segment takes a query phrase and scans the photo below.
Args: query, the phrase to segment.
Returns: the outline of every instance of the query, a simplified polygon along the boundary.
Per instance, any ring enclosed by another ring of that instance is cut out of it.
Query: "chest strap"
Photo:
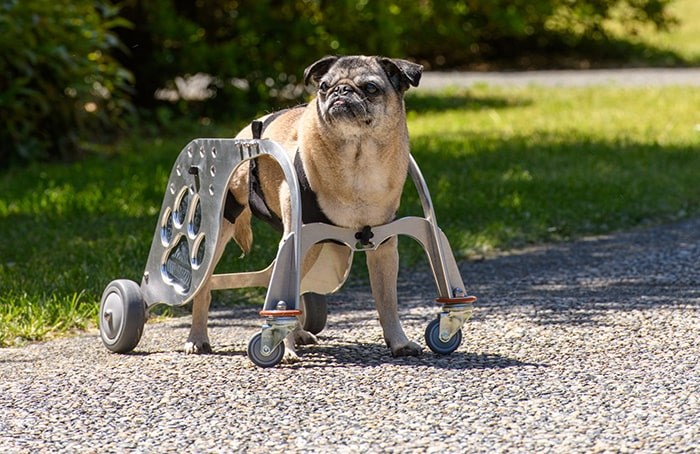
[[[253,214],[270,225],[276,230],[282,232],[284,228],[282,221],[270,208],[267,203],[260,183],[259,170],[256,159],[250,159],[249,164],[249,198],[248,203]],[[294,158],[294,165],[299,183],[301,195],[302,221],[305,224],[320,222],[334,225],[321,209],[316,195],[311,188],[307,178],[299,152],[297,151]],[[226,199],[224,209],[224,218],[233,223],[244,207],[236,201],[230,191]],[[263,132],[270,123],[285,111],[280,111],[267,117],[264,121],[254,121],[251,125],[254,139],[260,139]]]
[[[317,195],[311,188],[306,175],[301,158],[299,153],[297,152],[294,159],[294,165],[299,183],[300,189],[302,216],[302,222],[305,224],[319,222],[334,225],[323,212],[318,202]],[[255,159],[250,160],[249,183],[249,205],[254,215],[260,219],[266,222],[278,231],[283,231],[283,225],[282,221],[270,208],[267,204],[259,180],[259,169]]]
[[[332,225],[335,225],[325,214],[320,207],[316,193],[311,188],[307,178],[299,152],[295,152],[294,164],[295,170],[299,181],[301,197],[302,217],[302,222],[305,224],[320,222]]]

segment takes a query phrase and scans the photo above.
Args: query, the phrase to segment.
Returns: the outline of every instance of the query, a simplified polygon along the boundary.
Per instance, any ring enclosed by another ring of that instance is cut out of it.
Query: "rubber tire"
[[[301,309],[302,313],[299,317],[301,325],[304,330],[314,334],[320,333],[326,326],[328,310],[327,305],[327,299],[326,295],[314,293],[307,293],[301,296]]]
[[[425,331],[425,340],[430,350],[439,355],[448,355],[455,351],[458,348],[462,341],[462,332],[458,330],[455,334],[448,342],[443,342],[439,336],[439,319],[435,319],[429,323]]]
[[[247,347],[247,355],[250,360],[259,367],[266,368],[273,367],[281,362],[285,352],[284,343],[280,343],[269,356],[263,356],[261,353],[261,343],[262,333],[257,333],[250,340]]]
[[[133,350],[138,344],[142,335],[145,323],[145,306],[138,283],[129,280],[122,279],[111,282],[105,289],[102,296],[99,315],[99,326],[101,339],[107,349],[115,353],[127,353]],[[107,306],[121,311],[118,321],[119,326],[112,330],[105,325],[107,321],[104,316]]]

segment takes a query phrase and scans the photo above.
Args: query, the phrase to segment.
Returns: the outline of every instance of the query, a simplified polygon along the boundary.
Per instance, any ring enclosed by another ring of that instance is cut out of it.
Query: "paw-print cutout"
[[[231,178],[237,166],[248,159],[258,156],[261,152],[258,142],[232,139],[196,139],[188,144],[179,154],[170,174],[142,283],[142,292],[147,305],[162,303],[173,305],[182,305],[191,301],[206,279],[211,275],[216,264],[212,263],[223,220],[223,208]]]
[[[166,208],[160,227],[160,236],[163,245],[168,251],[165,255],[161,268],[162,277],[164,281],[174,286],[178,292],[185,294],[189,291],[192,283],[192,271],[202,265],[206,252],[206,235],[201,230],[202,216],[200,198],[193,186],[184,186],[174,200],[174,206]]]

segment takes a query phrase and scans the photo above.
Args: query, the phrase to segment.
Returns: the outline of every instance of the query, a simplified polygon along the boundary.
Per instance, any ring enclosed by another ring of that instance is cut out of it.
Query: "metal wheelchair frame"
[[[427,345],[437,354],[450,354],[461,344],[461,327],[470,318],[475,297],[465,295],[463,280],[447,269],[457,270],[457,266],[447,239],[437,224],[433,206],[424,178],[414,159],[410,158],[409,173],[420,197],[424,217],[403,217],[383,225],[367,227],[361,232],[322,223],[302,224],[300,190],[294,166],[287,153],[279,144],[267,139],[203,139],[194,139],[180,152],[171,172],[141,284],[122,279],[113,281],[105,288],[100,307],[99,324],[102,341],[109,350],[119,353],[129,352],[137,346],[142,334],[147,310],[158,303],[176,306],[190,303],[209,278],[211,290],[259,286],[268,288],[261,314],[266,320],[260,332],[248,344],[248,356],[257,366],[268,367],[278,364],[284,353],[283,338],[295,328],[300,311],[300,276],[302,259],[310,248],[321,241],[331,240],[346,245],[353,253],[375,249],[388,238],[397,235],[406,235],[418,241],[425,251],[434,277],[438,296],[435,301],[442,306],[437,318],[427,326],[425,337]],[[271,156],[279,163],[290,189],[291,213],[291,228],[281,239],[275,260],[265,269],[254,272],[214,274],[214,256],[223,220],[223,209],[233,173],[240,164],[264,154]]]

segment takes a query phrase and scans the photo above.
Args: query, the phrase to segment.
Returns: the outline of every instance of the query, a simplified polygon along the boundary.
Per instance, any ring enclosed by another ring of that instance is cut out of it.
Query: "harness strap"
[[[282,221],[270,208],[266,202],[260,181],[257,159],[251,159],[249,163],[249,198],[248,203],[253,214],[270,225],[275,229],[281,232],[284,228]],[[294,158],[294,166],[300,186],[301,192],[302,222],[306,224],[315,222],[332,223],[321,209],[316,195],[310,187],[298,150]],[[245,207],[237,202],[229,190],[224,207],[224,218],[233,224],[236,218]],[[286,109],[271,114],[262,121],[255,121],[251,123],[251,129],[254,139],[260,139],[265,129],[278,117],[291,109]],[[303,105],[292,108],[302,108]]]
[[[306,224],[318,222],[334,225],[323,212],[318,202],[317,196],[311,188],[301,160],[298,150],[295,154],[294,165],[299,183],[300,189],[302,216],[302,222]],[[265,200],[259,180],[259,172],[257,164],[253,158],[250,165],[249,180],[250,185],[249,192],[249,205],[254,215],[267,223],[277,230],[281,232],[284,227],[281,219],[270,209]]]
[[[302,221],[305,224],[319,222],[334,225],[332,221],[327,217],[320,207],[316,193],[311,188],[303,166],[299,151],[295,152],[294,165],[299,182],[301,195]]]
[[[267,223],[281,233],[284,229],[282,221],[270,208],[267,204],[259,180],[259,170],[256,159],[251,159],[249,167],[249,196],[248,203],[251,210],[254,215]]]

